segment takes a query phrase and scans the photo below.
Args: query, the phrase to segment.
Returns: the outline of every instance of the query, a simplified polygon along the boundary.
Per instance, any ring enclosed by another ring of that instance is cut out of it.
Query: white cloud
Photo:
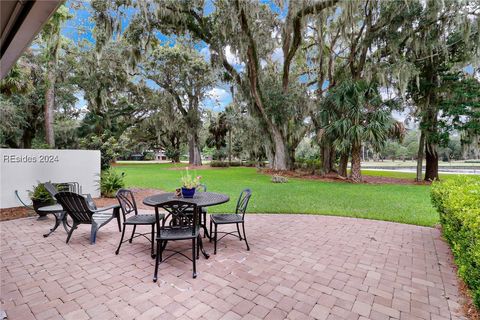
[[[236,65],[240,65],[241,63],[241,62],[238,56],[233,52],[232,51],[230,46],[226,46],[225,49],[225,56],[227,60],[230,64]]]
[[[222,88],[216,87],[208,91],[207,95],[212,98],[221,101],[227,99],[230,95],[230,93],[226,90]]]

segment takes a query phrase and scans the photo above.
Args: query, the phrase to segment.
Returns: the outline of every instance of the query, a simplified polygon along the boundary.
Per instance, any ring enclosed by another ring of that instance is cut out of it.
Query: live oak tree
[[[401,90],[412,100],[415,107],[413,111],[415,116],[419,120],[421,131],[417,161],[417,180],[422,180],[422,162],[425,155],[426,161],[425,180],[438,180],[438,154],[437,149],[441,139],[439,134],[438,119],[440,112],[442,80],[442,73],[461,69],[479,57],[478,44],[480,43],[479,22],[480,5],[476,2],[468,2],[449,0],[447,1],[410,1],[408,7],[398,17],[395,22],[387,26],[383,36],[387,45],[381,54],[388,57],[386,67],[390,69],[387,73],[398,73]],[[392,68],[393,63],[402,68]]]
[[[152,53],[149,60],[144,63],[144,76],[153,81],[163,90],[172,96],[175,102],[175,105],[181,115],[186,126],[189,151],[189,163],[195,165],[202,165],[200,150],[199,139],[199,131],[202,125],[201,118],[202,109],[200,103],[206,96],[208,91],[213,85],[215,81],[209,65],[208,65],[203,56],[190,46],[181,44],[178,44],[172,47],[164,46],[158,46]]]
[[[186,137],[187,135],[186,125],[180,112],[175,105],[173,97],[168,94],[162,93],[155,89],[154,95],[149,99],[149,103],[147,115],[128,129],[125,133],[129,142],[128,146],[132,151],[141,147],[145,150],[156,150],[163,149],[167,157],[174,162],[179,162],[181,153],[182,147],[187,141]]]
[[[271,154],[271,164],[274,169],[283,170],[291,167],[290,155],[294,154],[294,146],[288,143],[289,137],[281,129],[288,123],[277,124],[272,121],[272,115],[266,111],[265,89],[262,85],[263,70],[260,63],[279,46],[283,53],[281,77],[281,86],[283,94],[288,94],[291,80],[290,71],[303,37],[304,18],[318,13],[325,9],[334,5],[339,0],[313,1],[289,1],[287,15],[283,20],[266,5],[248,1],[215,1],[214,11],[205,16],[204,1],[183,2],[168,0],[158,0],[150,3],[140,2],[138,12],[143,18],[144,28],[137,33],[138,44],[148,45],[152,36],[152,31],[159,30],[166,34],[187,34],[196,39],[204,42],[209,46],[214,64],[223,68],[227,80],[235,84],[247,100],[253,114],[265,131],[269,148],[267,153]],[[235,53],[240,61],[246,67],[240,68],[232,64],[227,58],[227,48]],[[278,36],[272,39],[273,32]]]

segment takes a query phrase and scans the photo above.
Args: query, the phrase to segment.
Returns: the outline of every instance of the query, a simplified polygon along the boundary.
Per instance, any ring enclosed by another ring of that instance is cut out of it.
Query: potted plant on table
[[[35,211],[39,216],[39,219],[45,219],[47,213],[43,212],[40,212],[38,209],[42,207],[54,204],[54,200],[46,189],[43,183],[39,183],[35,186],[33,186],[33,190],[29,191],[29,195],[32,201],[32,204]]]
[[[182,185],[181,191],[184,198],[193,198],[194,194],[195,194],[195,190],[200,184],[200,182],[201,176],[197,176],[195,177],[194,175],[190,174],[188,167],[187,166],[185,173],[186,174],[183,174],[181,179]]]

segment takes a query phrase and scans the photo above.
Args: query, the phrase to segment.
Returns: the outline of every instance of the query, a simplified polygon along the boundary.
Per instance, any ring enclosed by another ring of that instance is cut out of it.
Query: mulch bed
[[[0,209],[0,221],[4,221],[33,216],[34,216],[38,215],[31,209],[30,209],[23,207],[13,207],[15,208],[10,208]]]
[[[258,172],[265,174],[270,175],[276,174],[290,178],[297,178],[313,180],[317,180],[325,182],[337,182],[354,183],[349,180],[334,173],[322,176],[303,171],[277,171],[270,169],[262,169]],[[412,180],[406,179],[386,177],[374,176],[362,175],[363,180],[362,184],[390,184],[413,185],[427,185],[432,184],[429,182],[417,182]]]
[[[480,320],[480,310],[476,308],[477,307],[473,304],[473,300],[470,295],[469,292],[468,288],[464,282],[460,279],[458,280],[461,294],[465,300],[462,306],[464,314],[466,315],[468,319],[473,320]]]

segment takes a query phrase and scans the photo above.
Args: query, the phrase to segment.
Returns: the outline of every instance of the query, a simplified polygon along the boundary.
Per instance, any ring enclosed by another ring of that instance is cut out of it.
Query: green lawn
[[[248,187],[252,189],[253,195],[249,208],[249,212],[262,213],[304,213],[356,217],[399,222],[427,226],[434,226],[438,221],[438,215],[430,203],[429,186],[403,185],[374,185],[343,183],[323,182],[312,180],[292,179],[286,184],[271,184],[269,176],[257,173],[256,168],[231,167],[233,168],[217,168],[198,170],[197,174],[202,176],[202,180],[208,187],[209,191],[226,193],[231,196],[231,201],[226,204],[209,208],[209,212],[229,212],[234,210],[235,201],[242,188]],[[171,191],[178,187],[182,170],[172,170],[170,164],[131,164],[116,166],[116,170],[126,173],[126,187],[154,188]]]

